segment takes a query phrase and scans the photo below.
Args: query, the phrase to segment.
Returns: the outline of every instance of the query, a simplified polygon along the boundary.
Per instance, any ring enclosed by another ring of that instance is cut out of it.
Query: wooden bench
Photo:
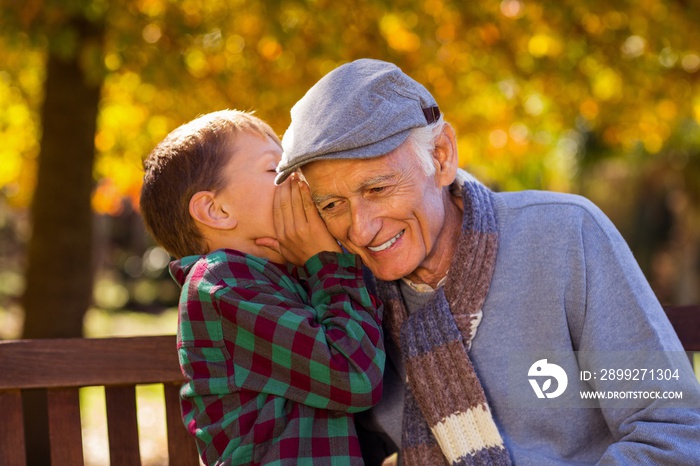
[[[682,306],[666,307],[665,310],[684,348],[688,352],[700,352],[700,305],[690,305],[686,306]]]
[[[700,305],[688,305],[682,306],[665,307],[664,309],[680,340],[689,357],[691,364],[694,368],[696,374],[700,380]]]
[[[179,402],[179,389],[184,380],[177,361],[175,335],[125,338],[32,340],[0,341],[0,466],[26,466],[22,402],[22,390],[45,389],[48,407],[50,453],[52,465],[84,465],[78,391],[81,386],[104,386],[107,411],[108,438],[111,466],[132,466],[141,464],[137,426],[135,386],[141,384],[163,383],[165,396],[168,454],[170,466],[194,466],[199,464],[194,441],[186,431],[181,421]],[[687,352],[700,352],[700,306],[666,307],[667,313]]]
[[[125,338],[26,340],[0,341],[0,466],[23,466],[27,464],[22,401],[22,390],[45,389],[48,410],[49,442],[51,465],[84,465],[79,399],[79,388],[89,386],[105,386],[110,466],[132,466],[141,464],[136,411],[136,385],[162,383],[164,388],[168,454],[170,466],[197,466],[199,462],[194,440],[187,432],[181,420],[179,400],[179,390],[184,380],[178,364],[175,335]]]

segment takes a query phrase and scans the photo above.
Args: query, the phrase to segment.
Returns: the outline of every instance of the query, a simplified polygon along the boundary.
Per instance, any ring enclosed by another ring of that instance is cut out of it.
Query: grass
[[[86,314],[84,321],[84,336],[90,338],[96,338],[130,336],[175,334],[177,327],[177,310],[173,308],[156,314],[125,311],[107,311],[95,308],[91,308]],[[4,307],[0,306],[0,339],[16,339],[20,337],[23,320],[23,314],[19,306],[12,306]]]
[[[124,311],[112,312],[96,309],[90,309],[84,318],[84,332],[86,337],[92,338],[171,334],[175,334],[177,329],[177,309],[169,309],[157,314]]]

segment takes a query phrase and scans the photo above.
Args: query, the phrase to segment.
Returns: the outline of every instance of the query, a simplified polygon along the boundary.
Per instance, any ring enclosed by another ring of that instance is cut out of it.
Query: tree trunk
[[[77,33],[78,43],[74,53],[67,57],[48,52],[46,68],[45,95],[41,116],[43,129],[37,179],[31,209],[33,228],[27,251],[26,286],[23,302],[25,317],[23,338],[61,338],[82,336],[84,316],[91,301],[93,280],[91,195],[94,183],[93,179],[94,141],[101,87],[101,82],[91,82],[83,65],[84,52],[89,48],[102,50],[102,27],[91,23],[83,18],[75,18],[67,25]],[[25,394],[23,399],[28,466],[50,465],[46,395],[45,390],[36,390]]]
[[[78,337],[82,335],[82,321],[91,299],[93,282],[91,193],[94,185],[93,175],[94,141],[101,84],[90,82],[81,64],[81,50],[85,47],[78,47],[77,52],[67,59],[48,53],[45,97],[41,116],[43,129],[36,187],[31,208],[33,228],[28,247],[26,286],[23,304],[25,313],[24,338]],[[73,21],[73,27],[80,34],[81,44],[101,43],[101,31],[83,19]]]

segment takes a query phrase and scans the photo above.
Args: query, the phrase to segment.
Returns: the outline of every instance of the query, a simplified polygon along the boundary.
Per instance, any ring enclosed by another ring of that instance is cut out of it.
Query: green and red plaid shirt
[[[352,413],[368,409],[380,400],[385,357],[381,326],[381,307],[365,286],[359,259],[355,255],[325,252],[312,257],[302,268],[286,267],[233,250],[217,250],[205,256],[190,256],[170,264],[171,274],[182,287],[179,309],[178,348],[181,367],[188,381],[181,390],[183,420],[189,431],[195,436],[202,459],[206,465],[259,464],[363,464]]]

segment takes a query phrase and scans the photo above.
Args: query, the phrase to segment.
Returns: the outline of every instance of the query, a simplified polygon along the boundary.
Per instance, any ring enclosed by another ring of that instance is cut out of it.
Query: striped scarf
[[[418,311],[408,315],[399,290],[398,282],[377,282],[377,291],[385,306],[385,324],[395,341],[399,342],[408,380],[405,396],[402,442],[402,461],[405,466],[444,465],[511,465],[510,459],[492,416],[482,387],[468,355],[471,343],[482,316],[482,306],[486,297],[494,270],[498,240],[492,192],[471,177],[462,186],[464,209],[462,231],[445,285],[437,290],[428,303]]]

